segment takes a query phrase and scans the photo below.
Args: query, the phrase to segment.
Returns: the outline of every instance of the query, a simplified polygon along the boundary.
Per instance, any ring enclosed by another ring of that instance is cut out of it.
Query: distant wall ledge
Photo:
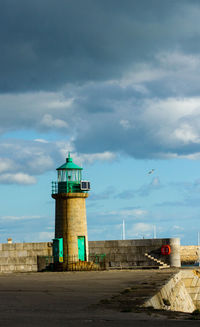
[[[112,240],[94,241],[89,241],[90,243],[101,247],[102,246],[106,244],[111,246],[147,246],[154,245],[162,247],[160,246],[164,245],[171,245],[180,247],[180,239],[178,238],[157,238],[153,239],[138,239],[120,240]]]
[[[86,198],[90,195],[87,193],[59,193],[55,194],[52,194],[52,198],[56,199],[59,198]]]
[[[147,239],[125,240],[94,241],[89,241],[89,246],[90,254],[96,254],[98,255],[105,254],[106,261],[110,262],[116,265],[118,264],[124,266],[122,265],[133,266],[155,266],[159,265],[164,266],[179,267],[181,266],[180,257],[180,238],[166,238],[164,239]],[[169,245],[171,250],[170,255],[164,255],[160,252],[163,245]]]

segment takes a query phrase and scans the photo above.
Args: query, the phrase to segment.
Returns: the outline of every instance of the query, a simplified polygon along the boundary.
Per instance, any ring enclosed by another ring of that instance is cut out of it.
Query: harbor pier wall
[[[200,261],[200,246],[190,245],[188,246],[180,246],[180,251],[181,261],[182,265],[192,265],[198,261],[199,259]]]
[[[170,238],[168,239],[152,239],[130,240],[100,241],[89,241],[89,247],[90,259],[101,258],[105,260],[105,264],[107,269],[145,267],[159,266],[164,268],[168,266],[173,267],[180,267],[180,240],[175,238]],[[0,272],[18,272],[39,271],[39,264],[41,258],[52,257],[53,253],[52,242],[43,242],[39,243],[14,243],[10,244],[6,243],[0,244]],[[161,249],[162,245],[168,245],[171,247],[171,251],[170,255],[161,255]]]
[[[90,241],[89,244],[90,254],[105,255],[106,265],[109,268],[130,268],[138,266],[143,267],[153,266],[168,267],[166,266],[175,267],[180,267],[181,263],[180,258],[180,239],[176,238],[168,238],[164,239],[148,239],[126,240],[104,241]],[[163,255],[161,252],[161,247],[169,244],[171,251],[170,255]]]

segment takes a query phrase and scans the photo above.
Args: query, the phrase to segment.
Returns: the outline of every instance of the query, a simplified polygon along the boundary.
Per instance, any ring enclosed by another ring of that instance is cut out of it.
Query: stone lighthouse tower
[[[54,261],[62,263],[64,269],[68,269],[70,263],[80,261],[88,261],[88,246],[87,227],[86,212],[85,199],[89,196],[88,192],[90,189],[90,182],[82,180],[82,168],[73,163],[73,161],[69,154],[64,164],[57,169],[57,182],[52,182],[52,197],[56,200],[55,207],[55,238],[53,241]]]

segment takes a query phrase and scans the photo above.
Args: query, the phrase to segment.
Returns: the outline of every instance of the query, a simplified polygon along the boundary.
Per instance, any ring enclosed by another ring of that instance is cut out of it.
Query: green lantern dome
[[[90,190],[90,183],[87,181],[83,181],[82,178],[82,170],[84,169],[75,164],[74,163],[69,153],[65,163],[57,169],[57,182],[52,182],[52,194],[63,193],[77,193],[86,192]]]
[[[74,164],[72,158],[70,156],[70,152],[68,155],[68,158],[66,158],[66,163],[65,163],[61,166],[58,168],[56,169],[59,170],[74,170],[72,169],[78,170],[82,170],[84,169],[78,166],[79,165]]]

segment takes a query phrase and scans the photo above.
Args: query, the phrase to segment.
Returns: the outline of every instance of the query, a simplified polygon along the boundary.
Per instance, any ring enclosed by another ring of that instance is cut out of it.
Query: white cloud
[[[185,159],[194,160],[200,160],[200,152],[197,152],[197,153],[186,155],[176,155],[170,154],[172,155],[168,157],[175,158]]]
[[[0,173],[7,171],[8,171],[14,168],[14,162],[11,160],[7,158],[0,158]]]
[[[129,129],[130,127],[130,122],[127,120],[122,120],[124,119],[120,120],[120,126],[121,124],[124,129]]]
[[[26,176],[40,175],[41,174],[55,168],[58,163],[62,162],[63,158],[63,150],[67,144],[64,140],[59,142],[55,141],[51,142],[32,141],[30,140],[26,141],[22,140],[6,139],[2,139],[0,142],[0,173],[6,172],[12,175],[5,175],[3,178],[3,173],[0,178],[0,182],[6,182],[21,180],[23,184],[26,178],[26,183],[35,181],[35,178],[33,177],[27,179]],[[25,174],[23,175],[15,175],[17,174]],[[67,150],[65,154],[67,154]]]
[[[123,87],[131,86],[134,88],[136,84],[137,86],[137,90],[141,90],[142,92],[140,93],[148,93],[148,88],[145,88],[144,83],[149,82],[156,81],[154,80],[159,80],[164,77],[168,74],[167,71],[166,71],[162,69],[156,68],[151,64],[147,64],[143,63],[144,64],[137,64],[137,66],[133,65],[132,70],[125,74],[121,80],[119,80],[119,85]],[[143,88],[142,87],[143,84]]]
[[[34,157],[27,162],[28,166],[31,171],[35,171],[35,169],[39,173],[46,170],[47,171],[56,167],[54,167],[54,162],[52,158],[48,155],[41,152],[41,154],[35,157]]]
[[[45,114],[42,119],[41,121],[41,125],[48,127],[61,128],[67,128],[68,126],[68,124],[64,121],[60,119],[55,119],[49,114]]]
[[[128,218],[130,222],[130,218],[139,218],[145,216],[147,213],[147,211],[142,209],[134,209],[128,210],[128,209],[126,210],[120,210],[116,211],[114,210],[112,211],[102,212],[101,215],[120,216],[123,218]]]
[[[35,142],[44,143],[49,143],[47,140],[43,139],[34,139]]]
[[[59,95],[59,97],[56,101],[56,99],[53,101],[47,103],[47,107],[51,109],[66,109],[71,107],[73,103],[74,99],[73,98],[67,99],[65,99],[62,95],[62,97],[61,99]]]
[[[147,211],[142,209],[134,209],[130,210],[122,210],[120,211],[120,215],[122,215],[123,217],[130,216],[128,217],[132,216],[133,218],[138,217],[142,217],[146,215],[147,213]]]
[[[73,103],[72,99],[64,97],[63,92],[29,92],[25,93],[11,94],[13,93],[0,94],[0,122],[1,120],[0,129],[1,133],[21,129],[25,130],[30,128],[39,130],[43,129],[52,128],[59,129],[68,127],[68,124],[65,120],[66,114],[68,109]],[[68,114],[68,120],[69,118],[69,112]],[[56,115],[56,118],[53,116]]]
[[[178,231],[182,231],[185,229],[183,227],[178,225],[175,225],[171,228],[174,230]]]
[[[17,140],[4,138],[0,143],[0,183],[8,184],[12,184],[14,183],[27,185],[36,183],[36,176],[40,175],[50,170],[55,170],[57,166],[64,162],[70,151],[74,161],[79,165],[83,165],[86,163],[91,164],[96,161],[110,161],[116,159],[116,154],[108,151],[102,153],[84,154],[78,154],[74,150],[71,140],[53,141],[48,141],[41,139],[35,139],[32,141]]]
[[[200,66],[200,57],[197,53],[196,55],[186,54],[180,51],[174,51],[172,52],[161,52],[156,55],[156,57],[162,66],[163,68],[167,68],[169,72],[169,70],[173,73],[179,71],[181,72],[179,73],[183,73],[187,70],[196,72],[197,68],[198,70]]]
[[[181,141],[185,144],[192,143],[200,143],[200,136],[197,130],[194,129],[194,127],[189,125],[190,124],[185,123],[183,124],[181,124],[179,128],[175,129],[173,134],[174,138]]]
[[[142,114],[138,115],[138,120],[142,123],[144,130],[147,129],[151,130],[152,140],[156,145],[156,137],[163,146],[163,150],[166,145],[171,147],[178,151],[178,146],[180,145],[184,146],[185,144],[194,143],[200,143],[200,110],[200,97],[196,97],[194,98],[177,98],[157,99],[145,100],[144,104],[144,108]]]
[[[116,158],[116,154],[108,151],[106,151],[101,153],[83,154],[77,155],[75,154],[77,153],[73,154],[74,160],[78,159],[76,160],[83,163],[86,162],[87,162],[91,164],[92,163],[95,161],[111,161],[115,159]]]
[[[153,125],[161,129],[162,123],[166,123],[168,129],[172,123],[172,128],[174,128],[174,124],[182,123],[184,118],[189,120],[193,115],[198,117],[199,113],[200,103],[200,97],[180,98],[176,98],[168,97],[163,99],[154,98],[145,100],[143,106],[144,109],[141,114],[139,112],[139,118],[151,126]]]
[[[12,221],[19,220],[28,220],[37,219],[41,219],[42,217],[38,215],[33,215],[29,216],[27,215],[25,216],[1,216],[0,219],[3,220],[9,221],[12,220],[10,221],[14,220]]]
[[[130,238],[135,237],[143,238],[141,237],[148,237],[152,238],[153,236],[154,225],[141,222],[139,223],[133,224],[132,227],[129,228],[127,232],[127,236]]]
[[[40,232],[38,235],[38,241],[47,242],[49,241],[50,243],[54,237],[54,232],[47,232],[43,231],[45,232]]]
[[[21,173],[17,173],[13,174],[10,173],[6,174],[0,175],[0,183],[7,184],[25,184],[23,185],[35,184],[36,182],[36,178],[27,174]]]

